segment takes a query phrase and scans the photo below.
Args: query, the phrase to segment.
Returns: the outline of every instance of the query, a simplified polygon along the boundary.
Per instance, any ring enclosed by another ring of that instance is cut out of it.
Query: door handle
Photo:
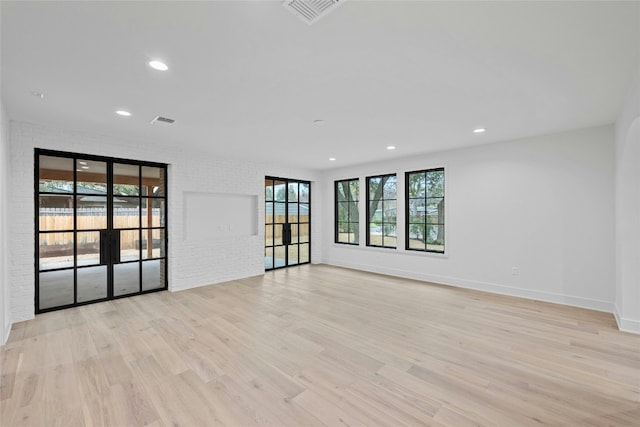
[[[112,244],[112,255],[111,259],[113,263],[120,263],[120,231],[118,230],[113,230],[112,233],[113,233]]]
[[[104,265],[108,264],[109,258],[109,239],[108,234],[109,234],[107,230],[100,230],[100,265]]]
[[[287,245],[291,244],[291,224],[287,223],[286,223],[284,224],[283,225],[283,244]]]
[[[115,230],[111,232],[107,230],[100,230],[100,265],[106,265],[109,263],[120,263],[120,230]]]

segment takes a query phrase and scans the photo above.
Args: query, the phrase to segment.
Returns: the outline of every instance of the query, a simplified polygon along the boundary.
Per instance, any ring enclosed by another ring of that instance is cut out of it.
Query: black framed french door
[[[47,150],[35,149],[35,307],[37,313],[122,297],[167,289],[167,166],[163,164]]]
[[[271,177],[265,177],[265,255],[264,260],[265,270],[269,270],[301,264],[309,263],[311,256],[311,224],[310,220],[311,206],[310,181]]]

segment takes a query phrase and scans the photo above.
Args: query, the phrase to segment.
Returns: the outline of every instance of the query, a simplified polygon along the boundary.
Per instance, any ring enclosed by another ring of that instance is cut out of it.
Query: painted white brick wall
[[[9,258],[8,229],[8,191],[10,187],[9,182],[9,121],[4,106],[0,97],[0,345],[3,345],[8,337],[12,321],[11,317],[10,300]]]
[[[11,169],[10,216],[11,310],[14,323],[34,317],[35,274],[34,269],[34,148],[39,148],[164,163],[168,163],[168,221],[169,289],[174,291],[251,276],[264,274],[264,175],[272,175],[312,181],[312,263],[321,260],[320,229],[321,220],[320,209],[322,192],[317,187],[318,172],[270,164],[261,164],[231,159],[222,159],[207,153],[186,151],[181,147],[171,147],[143,141],[134,141],[59,129],[48,126],[11,121],[11,142],[10,147]],[[258,236],[237,237],[194,242],[185,240],[183,192],[201,192],[258,195]]]

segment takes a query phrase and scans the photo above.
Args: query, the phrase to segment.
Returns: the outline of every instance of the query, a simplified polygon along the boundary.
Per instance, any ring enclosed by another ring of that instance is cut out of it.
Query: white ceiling
[[[640,2],[453,2],[347,1],[313,26],[307,26],[276,1],[196,2],[1,2],[2,82],[3,100],[11,119],[208,151],[216,155],[295,164],[305,168],[322,169],[609,123],[614,121],[640,59]],[[149,69],[147,61],[157,58],[165,60],[171,69],[164,73]],[[148,124],[157,114],[177,120],[171,127]],[[134,115],[125,119],[114,114],[115,109],[127,109]],[[487,127],[486,134],[473,134],[473,128]],[[388,144],[399,147],[393,153],[384,149]],[[33,91],[45,93],[43,100],[32,95]],[[323,125],[312,124],[315,119],[326,120]]]

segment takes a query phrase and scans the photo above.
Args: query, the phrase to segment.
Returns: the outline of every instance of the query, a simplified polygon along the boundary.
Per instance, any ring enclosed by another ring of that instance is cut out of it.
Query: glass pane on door
[[[119,230],[120,236],[120,262],[134,261],[140,259],[140,251],[141,241],[144,246],[146,241],[140,239],[140,232],[139,228],[134,230]]]
[[[310,188],[309,183],[305,183],[301,182],[299,188],[299,201],[302,203],[309,203],[310,200],[309,197],[310,196],[309,189]]]
[[[140,200],[138,197],[126,197],[120,196],[118,197],[114,196],[113,201],[113,228],[139,228],[141,223]]]
[[[140,194],[139,175],[139,165],[121,164],[115,163],[113,166],[113,193],[114,197],[121,196],[137,196]]]
[[[291,224],[296,223],[299,221],[299,206],[298,202],[294,202],[290,201],[288,204],[287,213],[288,213],[288,217],[287,221]]]
[[[274,268],[283,267],[286,265],[286,247],[284,246],[277,246],[273,248],[274,250]]]
[[[298,201],[298,182],[288,183],[288,202],[293,203],[299,202]]]
[[[164,229],[142,229],[142,259],[147,259],[160,258],[165,256],[165,236]]]
[[[273,206],[273,213],[274,223],[285,223],[286,221],[287,207],[285,202],[276,202]]]
[[[302,223],[298,225],[299,233],[298,231],[299,238],[299,242],[302,243],[309,242],[309,237],[310,239],[309,232],[309,225],[310,224]]]
[[[163,227],[165,224],[164,212],[165,210],[165,204],[164,199],[152,198],[142,198],[141,205],[142,209],[140,214],[141,224],[142,228]]]
[[[74,169],[74,159],[40,155],[38,159],[39,165],[39,178],[38,189],[40,193],[60,193],[60,195],[44,196],[50,203],[41,204],[41,207],[64,207],[66,198],[62,194],[72,194],[74,190],[74,179],[73,175]]]
[[[299,249],[299,259],[300,263],[306,263],[310,262],[310,245],[308,244],[300,244]]]
[[[289,244],[297,244],[299,241],[299,224],[295,223],[291,223],[291,238]]]
[[[108,294],[107,281],[107,266],[95,266],[97,267],[79,268],[77,271],[77,302],[84,302],[107,298]]]
[[[82,230],[90,230],[107,229],[107,197],[103,196],[85,195],[78,195],[76,198],[76,213],[77,229]]]
[[[76,246],[77,250],[77,266],[81,266],[96,265],[100,264],[100,251],[101,247],[100,236],[100,231],[90,232],[77,232],[77,242]]]
[[[288,245],[288,265],[293,265],[298,264],[299,260],[298,253],[298,244]]]
[[[287,182],[275,180],[277,181],[274,181],[274,201],[285,202],[286,200],[287,191],[287,187],[286,183]]]
[[[45,270],[65,268],[74,266],[74,236],[72,232],[64,233],[40,233],[39,238],[39,256],[40,270]]]
[[[273,269],[274,267],[273,251],[273,247],[266,247],[265,250],[265,255],[264,262],[265,270]]]
[[[285,225],[283,223],[273,224],[273,244],[276,245],[282,245],[284,242],[284,229]]]
[[[61,270],[39,273],[39,309],[45,309],[60,306],[70,305],[74,303],[74,269]]]
[[[76,189],[76,194],[97,195],[107,196],[107,164],[106,162],[83,159],[78,159],[76,162],[76,172],[77,176]]]
[[[269,179],[265,179],[265,200],[266,202],[270,202],[274,200],[274,195],[273,180]]]
[[[64,195],[40,194],[38,198],[39,200],[39,231],[53,231],[74,230],[74,199],[73,195]]]
[[[142,289],[143,291],[160,288],[164,287],[164,260],[156,259],[158,260],[150,260],[142,262]]]
[[[140,292],[140,262],[128,262],[130,263],[117,264],[113,265],[113,288],[114,296],[118,296]]]
[[[272,202],[267,201],[265,205],[265,224],[272,224],[274,221],[274,206],[273,202]]]
[[[142,168],[142,189],[141,193],[143,196],[164,197],[166,196],[165,181],[164,176],[165,176],[163,168],[144,166]]]

